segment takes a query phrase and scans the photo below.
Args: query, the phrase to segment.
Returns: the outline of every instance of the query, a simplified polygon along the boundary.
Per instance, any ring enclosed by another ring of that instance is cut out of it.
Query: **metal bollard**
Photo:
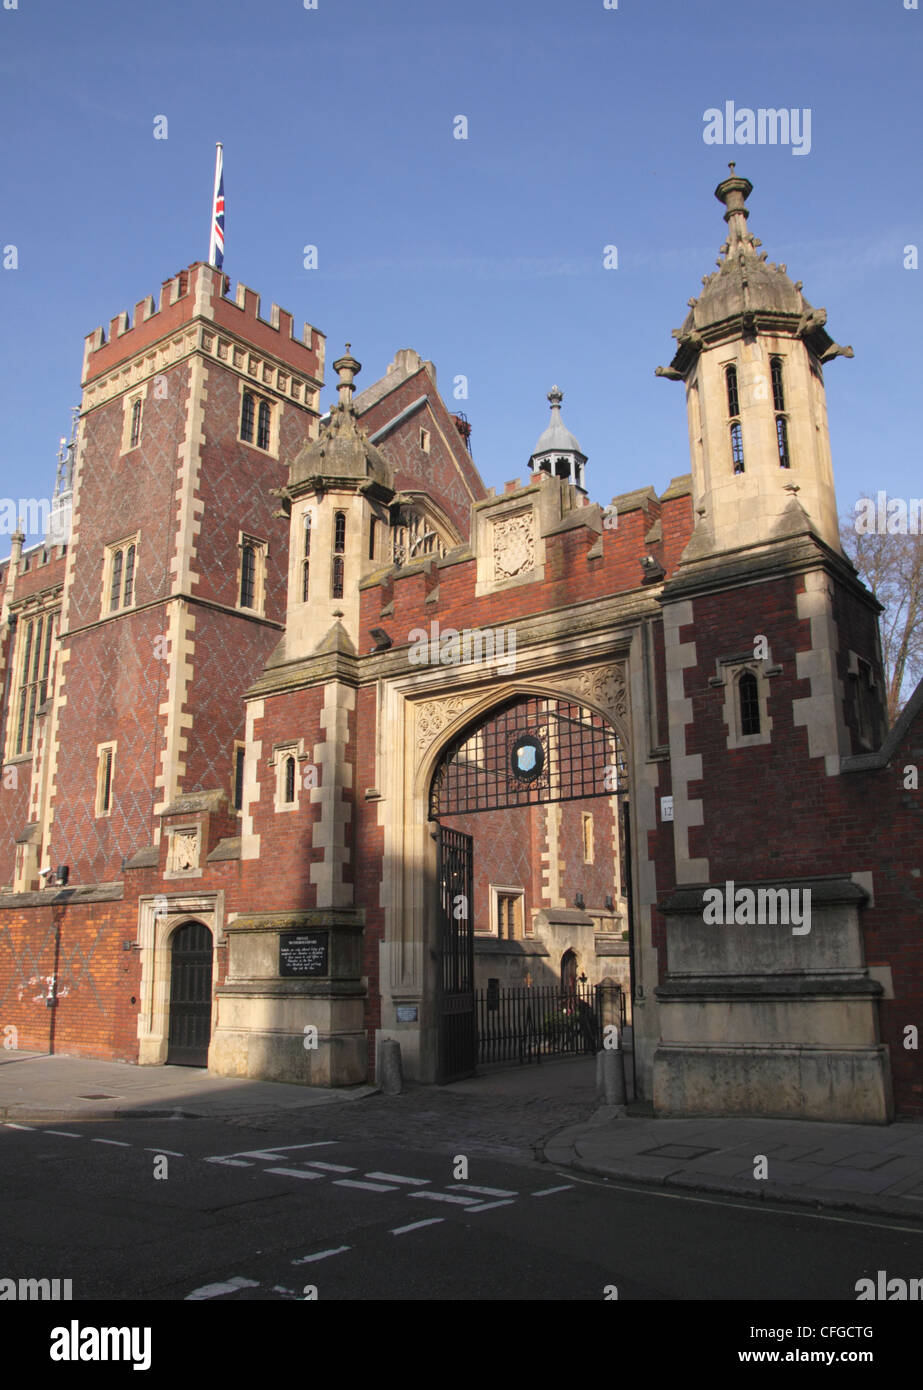
[[[403,1085],[401,1051],[399,1042],[392,1039],[385,1039],[380,1042],[379,1055],[379,1080],[382,1092],[386,1095],[398,1095],[402,1093]]]
[[[605,1104],[624,1107],[626,1103],[626,1091],[623,1059],[621,1049],[602,1049],[597,1054],[597,1096],[604,1098]]]

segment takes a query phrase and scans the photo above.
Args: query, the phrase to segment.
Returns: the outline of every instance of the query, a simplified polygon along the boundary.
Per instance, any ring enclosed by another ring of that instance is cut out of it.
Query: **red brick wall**
[[[0,1025],[16,1027],[18,1049],[133,1061],[137,1059],[137,1019],[140,988],[140,959],[137,951],[123,951],[122,939],[136,939],[137,907],[120,901],[66,907],[0,908]],[[53,974],[57,979],[58,1004],[50,1009],[44,1002]]]

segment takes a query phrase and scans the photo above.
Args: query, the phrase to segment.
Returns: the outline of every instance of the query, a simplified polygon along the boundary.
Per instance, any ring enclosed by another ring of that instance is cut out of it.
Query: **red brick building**
[[[205,1063],[216,1072],[344,1086],[373,1077],[381,1038],[401,1041],[405,1073],[427,1082],[471,1070],[484,1027],[475,996],[589,988],[610,979],[626,989],[636,1089],[662,1113],[733,1112],[867,1120],[923,1112],[915,1029],[923,1022],[919,768],[923,755],[923,689],[887,730],[875,603],[840,550],[822,377],[840,349],[783,267],[768,263],[747,227],[749,183],[733,174],[717,188],[729,229],[720,264],[691,306],[665,376],[686,386],[692,468],[661,495],[643,485],[603,506],[589,501],[586,457],[561,420],[558,388],[526,482],[485,490],[468,450],[470,427],[441,400],[432,364],[403,349],[380,380],[356,396],[350,345],[336,363],[339,402],[320,418],[325,338],[239,287],[232,299],[218,270],[198,262],[86,341],[79,426],[63,461],[48,540],[0,565],[3,773],[0,794],[0,1026],[18,1047],[139,1061]]]

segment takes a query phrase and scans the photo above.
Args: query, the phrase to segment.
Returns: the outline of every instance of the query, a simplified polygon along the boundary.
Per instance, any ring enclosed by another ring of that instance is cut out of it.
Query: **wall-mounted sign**
[[[402,1023],[412,1023],[418,1021],[418,1005],[398,1005],[396,1010],[397,1022]]]
[[[329,931],[320,931],[308,933],[288,932],[279,934],[279,976],[284,977],[311,976],[324,976],[328,974],[328,953]]]
[[[674,818],[673,796],[665,796],[661,798],[661,818],[663,822],[672,822]]]

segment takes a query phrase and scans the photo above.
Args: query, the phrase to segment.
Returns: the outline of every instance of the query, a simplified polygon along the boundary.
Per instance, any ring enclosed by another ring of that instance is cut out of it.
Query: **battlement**
[[[204,318],[262,351],[270,353],[319,385],[323,384],[324,334],[306,322],[300,339],[295,336],[293,314],[273,303],[268,321],[260,315],[260,295],[238,281],[233,298],[228,293],[230,282],[218,269],[203,262],[195,262],[162,283],[157,308],[152,294],[137,303],[132,317],[125,311],[111,319],[108,333],[100,326],[86,336],[82,385],[109,372],[197,318]]]

